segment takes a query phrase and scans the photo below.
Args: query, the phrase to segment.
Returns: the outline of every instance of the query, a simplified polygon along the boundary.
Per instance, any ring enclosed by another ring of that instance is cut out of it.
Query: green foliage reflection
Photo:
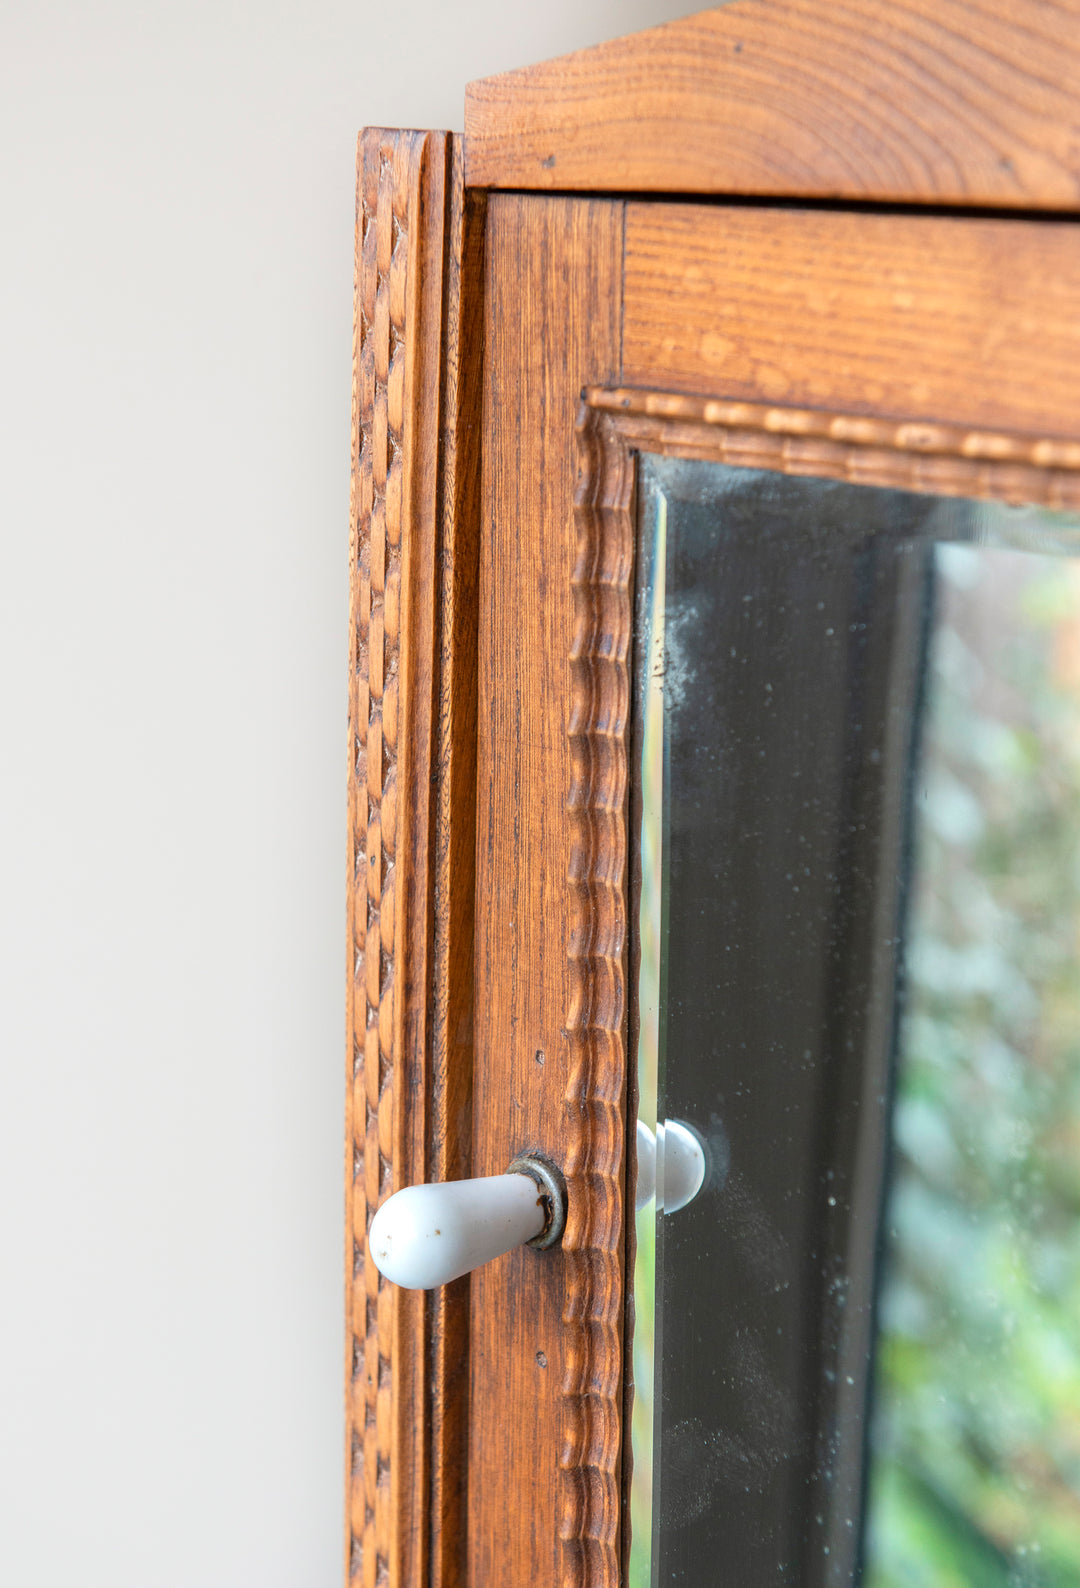
[[[1073,559],[981,547],[938,548],[939,596],[922,761],[916,792],[916,876],[911,904],[902,1049],[894,1129],[896,1162],[886,1219],[888,1261],[882,1299],[866,1574],[867,1588],[1063,1588],[1080,1584],[1080,569]]]

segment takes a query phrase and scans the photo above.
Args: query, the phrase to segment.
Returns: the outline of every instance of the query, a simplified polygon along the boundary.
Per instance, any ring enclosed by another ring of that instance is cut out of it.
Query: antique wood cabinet
[[[1080,506],[1080,14],[1074,0],[735,1],[730,5],[545,65],[472,85],[463,134],[367,129],[358,144],[352,482],[347,1197],[347,1580],[371,1588],[613,1588],[625,1580],[634,1135],[631,708],[636,495],[642,456],[674,457],[949,496]],[[522,1249],[432,1292],[400,1289],[379,1276],[366,1245],[372,1214],[392,1192],[412,1184],[498,1174],[528,1149],[552,1159],[566,1176],[569,1215],[559,1248]],[[782,1581],[852,1581],[808,1572]]]

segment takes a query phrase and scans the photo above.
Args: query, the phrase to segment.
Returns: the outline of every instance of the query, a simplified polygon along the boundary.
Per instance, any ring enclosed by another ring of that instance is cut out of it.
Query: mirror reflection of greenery
[[[639,615],[640,672],[635,693],[641,715],[641,818],[638,855],[640,884],[638,906],[639,968],[637,989],[639,1118],[655,1132],[658,1106],[661,1017],[661,972],[663,927],[662,868],[664,825],[664,659],[667,551],[667,502],[662,492],[657,493],[652,521],[644,526]],[[637,1214],[634,1283],[635,1319],[633,1337],[634,1396],[631,1435],[631,1541],[627,1588],[650,1588],[652,1540],[653,1460],[655,1401],[655,1288],[656,1208],[652,1201]]]
[[[633,1470],[631,1484],[632,1537],[627,1588],[651,1588],[651,1540],[653,1463],[656,1209],[652,1201],[636,1215],[637,1246],[635,1262],[635,1319],[633,1352],[635,1383],[632,1425]]]
[[[921,763],[916,789],[916,866],[910,913],[892,1185],[886,1213],[887,1269],[883,1288],[865,1588],[1072,1588],[1080,1583],[1080,562],[1074,558],[948,544],[937,549],[938,604]]]

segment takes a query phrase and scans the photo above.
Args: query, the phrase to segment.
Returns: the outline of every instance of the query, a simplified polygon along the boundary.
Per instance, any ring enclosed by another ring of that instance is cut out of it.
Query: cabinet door
[[[666,885],[668,1086],[674,1110],[731,1154],[730,1180],[695,1209],[697,1250],[679,1255],[673,1218],[659,1316],[668,1416],[658,1422],[658,1581],[702,1580],[711,1559],[725,1581],[847,1581],[855,1567],[865,1493],[862,1479],[888,1114],[871,1103],[894,1083],[901,900],[914,700],[926,675],[923,515],[969,499],[1076,506],[1080,422],[1080,234],[1035,222],[494,195],[489,199],[479,673],[477,1012],[473,1126],[477,1171],[492,1174],[528,1145],[557,1155],[572,1191],[561,1257],[521,1251],[473,1276],[470,1544],[472,1581],[492,1580],[511,1540],[560,1580],[619,1582],[627,1453],[634,1073],[635,855],[640,869],[640,800],[633,806],[634,591],[649,604],[641,578],[642,468],[665,460],[669,516],[702,463],[787,482],[832,482],[826,503],[806,492],[785,508],[759,483],[761,523],[745,522],[736,548],[716,507],[715,550],[739,613],[694,601],[717,591],[698,569],[675,607],[665,674],[682,693],[683,743],[669,742],[669,794],[684,807]],[[871,574],[864,546],[876,536],[893,565]],[[693,625],[721,625],[724,653]],[[761,724],[747,715],[750,690],[759,691]]]
[[[683,1119],[703,1138],[711,1178],[694,1206],[659,1221],[651,1581],[848,1583],[863,1569],[889,1171],[898,1154],[923,1150],[895,1138],[919,775],[932,734],[925,699],[937,614],[945,611],[937,545],[1055,551],[1062,640],[1078,612],[1069,523],[989,528],[974,504],[1027,504],[1041,513],[1080,511],[1080,232],[1072,218],[471,188],[459,143],[434,134],[365,135],[360,166],[354,555],[349,1303],[350,1575],[364,1583],[581,1585],[650,1582],[650,1562],[631,1558],[639,1052],[668,1042],[652,1119]],[[561,1246],[517,1250],[429,1295],[383,1283],[365,1246],[372,1210],[393,1190],[424,1180],[497,1175],[522,1151],[550,1158],[564,1172],[569,1212]],[[972,1570],[1027,1570],[1017,1552],[1035,1542],[1057,1549],[1067,1571],[1068,1481],[1039,1536],[992,1528]],[[649,646],[664,614],[660,819],[646,787]],[[661,864],[664,1001],[643,982],[651,842]]]

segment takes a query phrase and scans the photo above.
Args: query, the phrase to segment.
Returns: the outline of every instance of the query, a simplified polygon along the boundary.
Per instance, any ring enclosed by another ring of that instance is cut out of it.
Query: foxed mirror
[[[677,1584],[1047,1585],[1080,1583],[1080,517],[1052,511],[642,454],[638,467],[633,722],[637,1064],[643,1137],[676,1121],[701,1148],[704,1181],[684,1206],[639,1199],[635,1292],[631,1588]]]

